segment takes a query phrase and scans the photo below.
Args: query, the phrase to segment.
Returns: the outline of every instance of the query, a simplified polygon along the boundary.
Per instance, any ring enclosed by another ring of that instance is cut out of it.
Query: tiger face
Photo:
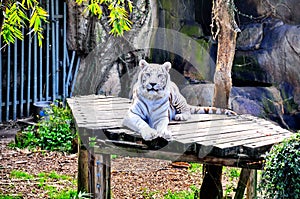
[[[139,89],[139,94],[148,99],[151,100],[159,99],[164,97],[169,94],[169,86],[170,78],[169,71],[171,67],[171,63],[167,62],[162,65],[158,64],[150,64],[145,61],[146,60],[141,60],[139,64],[142,69],[139,74],[139,78],[138,82],[140,85]]]

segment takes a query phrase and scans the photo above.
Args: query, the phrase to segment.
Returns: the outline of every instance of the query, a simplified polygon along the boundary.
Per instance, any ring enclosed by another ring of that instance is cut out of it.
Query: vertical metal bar
[[[52,39],[51,52],[52,50],[52,101],[54,102],[56,98],[56,64],[55,60],[56,61],[55,57],[56,53],[55,52],[56,48],[55,41],[55,29],[54,8],[54,0],[51,0],[51,17]]]
[[[55,5],[56,24],[56,53],[55,52],[56,58],[56,95],[59,95],[59,70],[60,72],[59,67],[59,44],[58,46],[59,42],[59,17],[58,19],[59,12],[58,8],[59,4],[59,2],[60,1],[56,0]]]
[[[43,101],[43,54],[42,50],[43,50],[41,46],[39,46],[39,101]]]
[[[2,90],[2,66],[3,68],[2,63],[2,51],[1,49],[0,52],[0,122],[2,122],[2,93],[3,95]],[[1,38],[0,36],[0,49],[2,48],[1,42],[2,44]]]
[[[9,119],[10,105],[10,78],[11,66],[10,68],[11,62],[11,46],[9,45],[8,44],[7,60],[7,80],[6,84],[7,89],[6,96],[6,121],[10,120]]]
[[[68,76],[67,77],[66,92],[68,97],[70,97],[68,89],[70,84],[70,81],[72,73],[74,63],[75,55],[75,51],[73,51],[72,54],[71,62],[69,68]]]
[[[27,99],[26,101],[27,105],[26,103],[27,109],[26,116],[28,117],[30,114],[30,108],[31,92],[31,53],[32,55],[31,51],[32,47],[31,46],[31,34],[29,34],[28,37],[29,38],[28,45],[28,58],[27,75]]]
[[[50,47],[50,26],[48,22],[46,25],[46,79],[45,77],[46,81],[45,98],[47,102],[49,99],[49,68],[50,62],[49,64],[50,58],[50,51],[49,53]],[[49,1],[49,0],[47,0],[46,3],[46,8],[49,13],[50,8]]]
[[[72,92],[73,92],[76,81],[77,76],[79,67],[80,65],[80,58],[78,58],[75,71],[73,78],[71,91],[70,92],[70,97],[72,97]]]
[[[39,48],[39,101],[43,101],[43,53],[42,51],[43,49],[40,45]],[[38,1],[41,3],[42,3],[42,0]]]
[[[62,90],[63,88],[62,93],[62,95],[63,93],[62,98],[64,102],[67,95],[66,94],[65,88],[66,82],[66,56],[67,52],[66,41],[66,19],[67,15],[66,17],[67,11],[66,6],[66,2],[64,2],[63,21],[63,78],[62,85],[63,83]]]
[[[17,86],[18,82],[17,77],[17,60],[18,52],[17,54],[18,46],[18,41],[16,40],[14,44],[14,67],[13,80],[14,78],[13,83],[13,104],[12,102],[13,108],[13,120],[16,120],[17,116]]]
[[[34,38],[34,63],[33,68],[34,66],[33,70],[34,68],[34,78],[33,76],[34,80],[33,85],[34,86],[33,93],[33,102],[34,104],[37,100],[37,83],[38,79],[37,74],[37,70],[38,66],[37,61],[37,35],[35,35]]]
[[[24,102],[24,75],[25,77],[24,70],[24,40],[22,40],[21,43],[21,66],[20,81],[21,81],[20,84],[20,117],[23,117],[24,115],[24,106],[23,108]],[[24,27],[22,30],[22,34],[24,35]]]

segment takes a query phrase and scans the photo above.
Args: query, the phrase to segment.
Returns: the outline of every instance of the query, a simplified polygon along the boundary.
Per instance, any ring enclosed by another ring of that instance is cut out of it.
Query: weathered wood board
[[[149,142],[144,141],[140,135],[127,129],[122,126],[122,121],[131,103],[129,99],[108,96],[94,95],[85,96],[75,97],[67,100],[68,104],[72,111],[80,136],[85,138],[82,139],[88,147],[93,147],[95,152],[101,153],[113,153],[128,154],[134,156],[151,156],[159,157],[156,153],[172,154],[182,158],[197,160],[196,158],[204,160],[205,156],[214,158],[213,162],[216,163],[218,158],[220,160],[219,164],[226,164],[224,160],[233,158],[240,159],[243,157],[246,162],[255,162],[260,161],[267,150],[273,145],[292,135],[292,133],[269,121],[248,115],[233,116],[221,115],[212,115],[202,114],[192,115],[191,119],[187,121],[171,121],[169,127],[175,139],[169,143],[160,139]]]

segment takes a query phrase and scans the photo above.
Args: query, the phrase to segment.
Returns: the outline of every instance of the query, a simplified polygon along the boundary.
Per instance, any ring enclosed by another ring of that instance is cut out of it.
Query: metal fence
[[[1,41],[0,62],[0,102],[1,106],[0,121],[16,120],[18,118],[27,117],[31,115],[33,103],[40,101],[53,101],[57,99],[65,100],[65,98],[70,96],[75,82],[75,78],[79,65],[80,61],[75,52],[70,52],[67,50],[66,31],[67,8],[65,2],[58,0],[47,0],[45,3],[46,9],[49,13],[49,23],[45,24],[43,46],[39,48],[37,37],[31,34],[27,35],[23,41],[17,41],[13,44],[5,46]],[[25,29],[22,31],[26,35],[29,31]]]

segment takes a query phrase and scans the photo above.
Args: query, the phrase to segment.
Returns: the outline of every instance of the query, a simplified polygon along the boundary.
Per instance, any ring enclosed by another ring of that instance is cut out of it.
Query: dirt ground
[[[145,198],[151,194],[153,198],[160,198],[169,191],[174,192],[184,190],[189,190],[191,185],[195,185],[196,187],[200,187],[202,179],[201,172],[190,172],[185,168],[174,168],[169,161],[139,158],[117,157],[112,160],[112,177],[111,181],[112,193],[113,198],[121,199],[124,198]],[[14,140],[16,132],[20,130],[21,126],[13,122],[11,123],[1,124],[0,129],[0,194],[4,194],[17,195],[21,193],[25,198],[48,198],[46,191],[38,187],[37,183],[26,180],[15,179],[11,179],[10,175],[13,170],[20,170],[31,174],[36,175],[42,172],[49,173],[54,171],[61,175],[68,175],[76,180],[77,176],[77,154],[66,154],[58,152],[33,152],[26,149],[10,149],[7,144]],[[68,183],[64,185],[60,185],[61,190],[68,188],[77,189],[74,185]]]
[[[163,198],[163,195],[170,191],[173,192],[188,190],[193,186],[200,188],[202,180],[202,173],[200,170],[196,172],[192,172],[186,168],[177,168],[172,166],[172,162],[161,160],[140,158],[118,157],[112,159],[112,174],[111,179],[112,197],[116,199],[149,198]],[[26,149],[10,149],[7,144],[13,140],[16,133],[22,127],[14,123],[7,124],[1,124],[0,129],[0,194],[8,194],[13,195],[22,194],[23,198],[49,198],[47,191],[39,187],[37,182],[32,180],[12,179],[10,174],[14,170],[19,170],[24,171],[36,176],[37,174],[42,172],[49,173],[54,171],[61,175],[67,175],[75,181],[77,180],[77,154],[66,154],[59,152],[33,152]],[[69,182],[61,183],[51,181],[49,184],[54,185],[60,190],[69,189],[77,189],[76,185]],[[225,183],[224,189],[227,187]]]

